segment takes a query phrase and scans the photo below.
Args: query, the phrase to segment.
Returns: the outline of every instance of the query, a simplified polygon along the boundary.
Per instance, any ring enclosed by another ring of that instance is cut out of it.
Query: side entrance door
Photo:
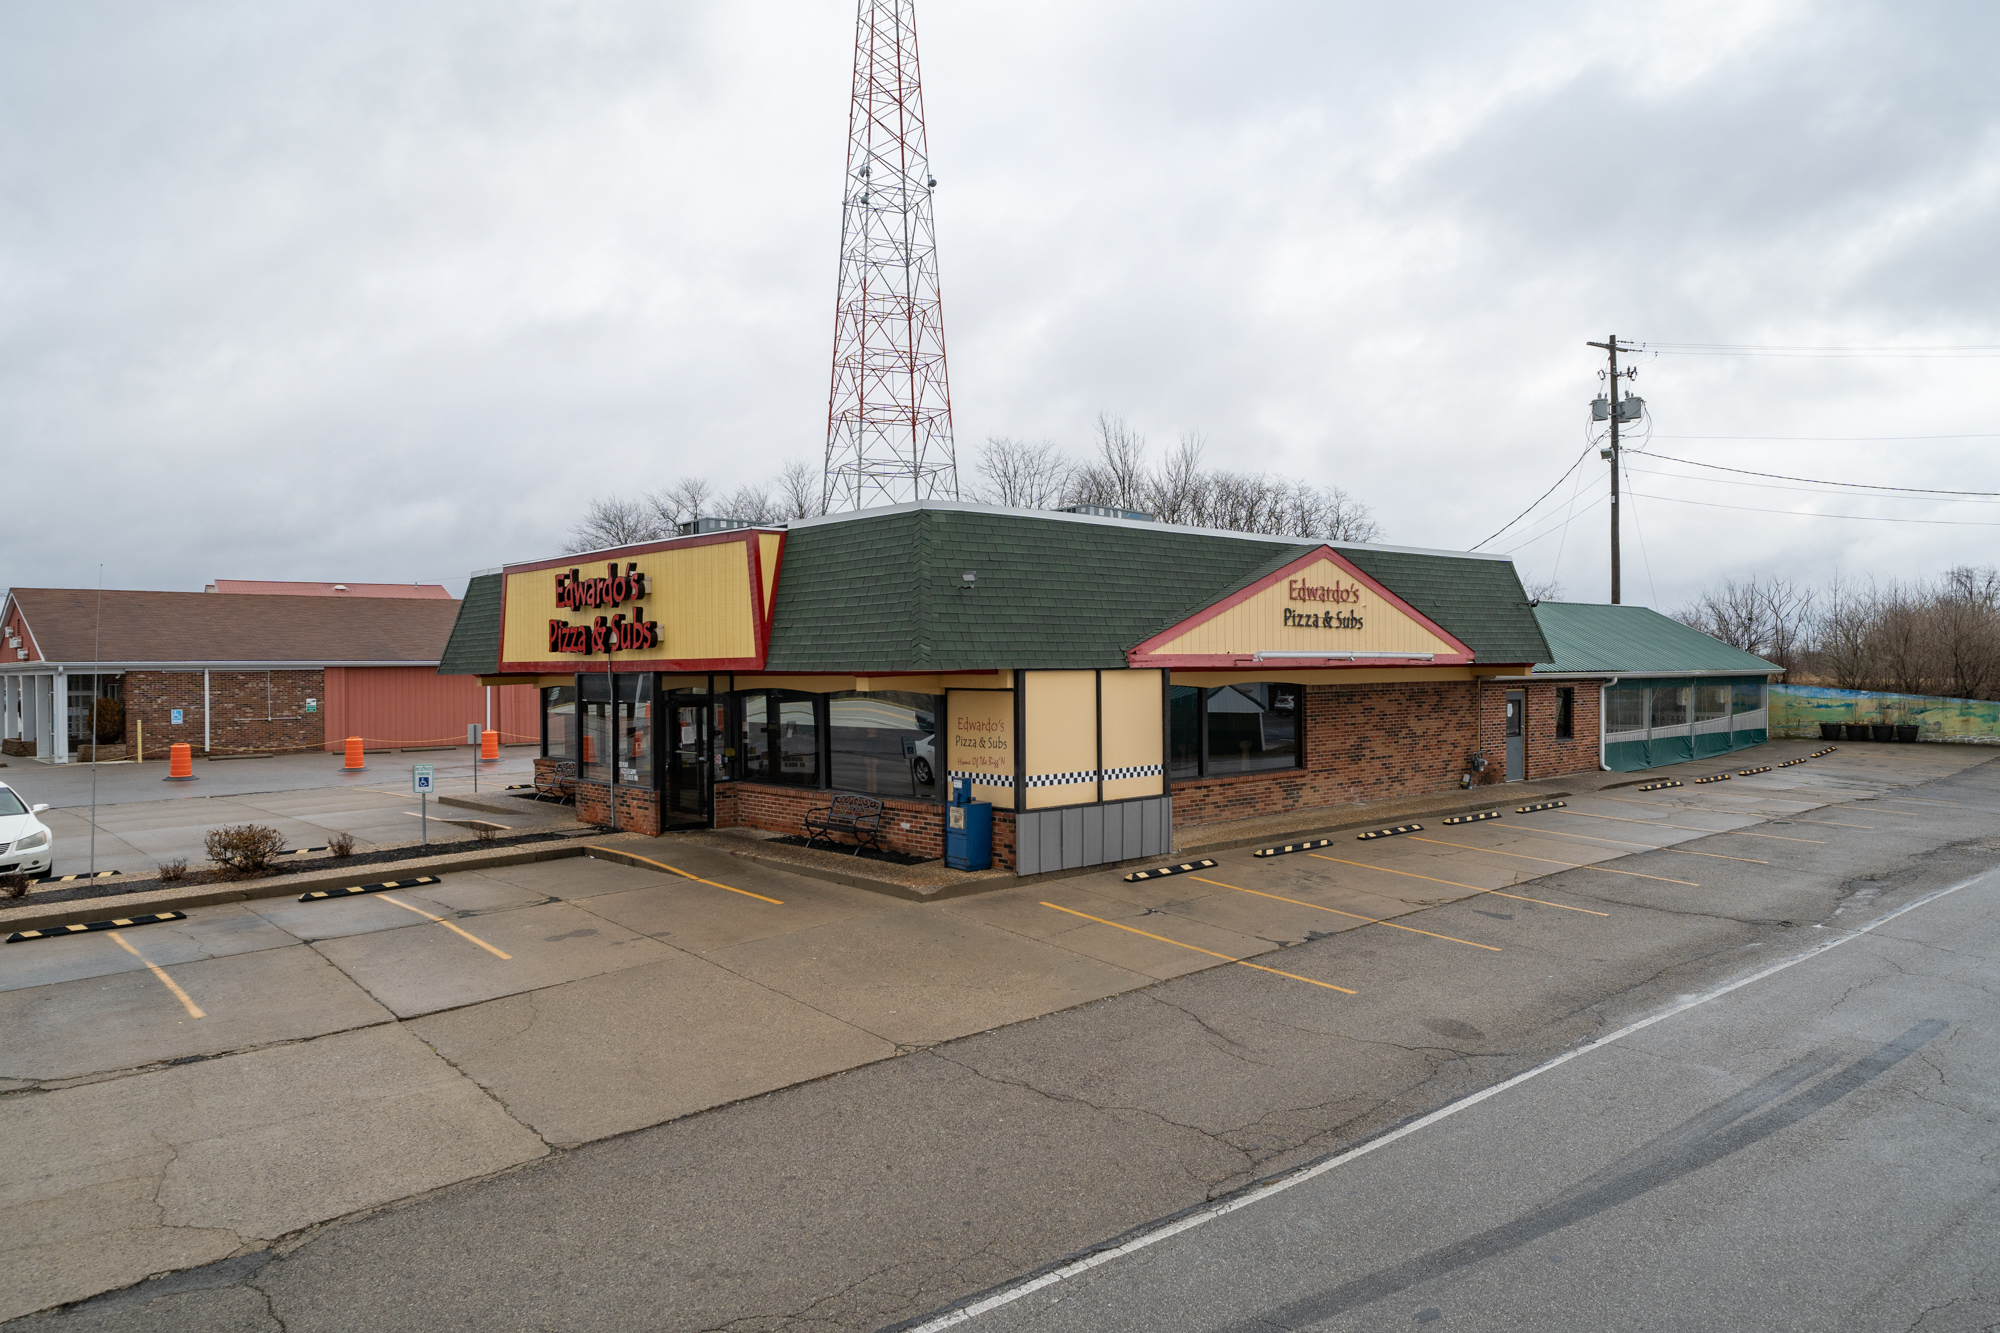
[[[1508,691],[1505,702],[1506,782],[1521,781],[1525,776],[1525,695],[1523,691]]]

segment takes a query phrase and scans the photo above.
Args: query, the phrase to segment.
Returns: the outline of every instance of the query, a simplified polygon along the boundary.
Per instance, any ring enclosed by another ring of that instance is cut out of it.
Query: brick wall
[[[1309,686],[1305,688],[1305,768],[1172,782],[1173,812],[1177,826],[1448,790],[1456,785],[1477,739],[1472,682],[1432,681],[1352,686]]]
[[[215,754],[273,751],[311,752],[324,747],[323,716],[305,711],[305,700],[321,698],[324,672],[313,670],[210,672],[208,742]],[[203,681],[202,672],[132,671],[123,674],[127,748],[138,738],[134,722],[142,721],[146,757],[164,759],[173,743],[188,743],[197,755],[204,750]],[[171,722],[171,709],[183,709],[183,722],[177,726]]]
[[[1568,682],[1483,682],[1481,711],[1489,773],[1495,781],[1505,781],[1505,695],[1511,690],[1522,690],[1525,696],[1526,780],[1598,770],[1599,690],[1596,681]],[[1559,689],[1575,690],[1573,740],[1559,740],[1556,736]]]
[[[662,830],[659,792],[646,788],[622,786],[616,789],[617,831],[642,833],[657,836]],[[576,785],[575,808],[577,821],[611,828],[611,793],[615,790],[607,784],[579,780]]]
[[[803,817],[808,810],[829,804],[833,793],[814,789],[742,782],[724,782],[715,786],[715,827],[754,827],[787,834],[803,834]],[[880,841],[883,848],[932,859],[943,855],[945,808],[942,804],[884,799]],[[999,854],[1000,830],[997,810],[994,830],[996,861]]]

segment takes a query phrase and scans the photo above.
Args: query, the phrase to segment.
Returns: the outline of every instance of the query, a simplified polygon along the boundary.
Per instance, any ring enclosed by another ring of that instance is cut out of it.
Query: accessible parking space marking
[[[1502,890],[1485,888],[1453,881],[1448,881],[1425,875],[1332,857],[1319,853],[1308,853],[1315,857],[1343,864],[1465,889],[1477,893],[1493,894],[1512,899],[1605,917],[1610,916],[1608,912],[1565,905],[1506,892]]]
[[[1344,916],[1374,925],[1382,925],[1439,939],[1497,952],[1502,951],[1499,947],[1461,939],[1423,930],[1380,918],[1374,918],[1334,908],[1211,880],[1192,875],[1194,880],[1243,893]]]
[[[448,929],[504,960],[512,961],[512,956],[440,916],[433,914],[386,893],[379,893],[376,899],[401,907]]]
[[[207,1015],[178,984],[159,966],[150,961],[117,930],[109,931],[109,937],[141,962],[180,1002],[193,1019],[203,1019]]]
[[[700,877],[665,863],[619,849],[617,855],[629,858],[696,882],[775,905],[784,905],[783,901]],[[586,847],[585,852],[611,850],[602,848]]]
[[[1414,838],[1413,841],[1458,848],[1559,866],[1569,869],[1589,869],[1638,877],[1690,887],[1701,887],[1697,882],[1685,881],[1613,868],[1592,863],[1572,863],[1473,845],[1426,838]]]
[[[1158,941],[1211,956],[1233,964],[1247,967],[1350,995],[1358,995],[1354,990],[1253,963],[1221,953],[1185,943],[1044,901],[1042,906]]]

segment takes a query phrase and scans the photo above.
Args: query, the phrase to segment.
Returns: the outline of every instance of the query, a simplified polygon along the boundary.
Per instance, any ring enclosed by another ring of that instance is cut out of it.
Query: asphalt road
[[[1940,889],[1975,882],[1834,949],[1609,1043],[1274,1196],[971,1319],[965,1328],[1541,1327],[1970,1328],[1992,1326],[1995,1171],[1994,928],[2000,773],[1989,764],[1902,791],[1732,833],[1542,876],[1530,860],[1505,897],[1479,892],[1400,919],[1443,937],[1505,945],[1489,953],[1378,925],[1313,939],[1258,958],[1280,972],[1224,965],[569,1150],[290,1236],[279,1244],[34,1317],[22,1326],[68,1329],[679,1329],[908,1328],[1245,1189],[1338,1154],[1642,1019],[1809,950]],[[1730,783],[1734,803],[1783,780]],[[1694,821],[1640,802],[1630,816]]]
[[[1493,1096],[1226,1212],[1077,1272],[965,1320],[926,1322],[981,1333],[1116,1333],[1120,1330],[1573,1329],[1974,1330],[2000,1322],[2000,871],[1962,879],[1865,934],[1832,933],[1827,951],[1592,1048]]]

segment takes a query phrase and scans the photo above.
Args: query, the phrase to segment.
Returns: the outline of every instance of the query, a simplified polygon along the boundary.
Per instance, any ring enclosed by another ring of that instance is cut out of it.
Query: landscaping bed
[[[863,848],[857,853],[861,859],[877,861],[906,867],[928,864],[942,858],[917,856],[896,851]],[[833,842],[823,837],[814,842],[813,850],[824,850],[851,857],[857,855],[853,845]],[[779,844],[797,847],[807,847],[808,839],[802,835],[788,835],[762,840],[767,844]]]
[[[162,881],[158,875],[125,876],[38,889],[19,899],[0,898],[0,907],[35,906],[74,901],[111,898],[166,888],[183,888],[216,885],[301,873],[384,865],[437,856],[448,851],[473,851],[571,839],[597,832],[592,830],[580,832],[534,832],[482,841],[475,839],[454,839],[449,842],[362,851],[343,858],[324,856],[282,858],[267,869],[252,873],[238,873],[213,869],[190,870],[176,881]]]

